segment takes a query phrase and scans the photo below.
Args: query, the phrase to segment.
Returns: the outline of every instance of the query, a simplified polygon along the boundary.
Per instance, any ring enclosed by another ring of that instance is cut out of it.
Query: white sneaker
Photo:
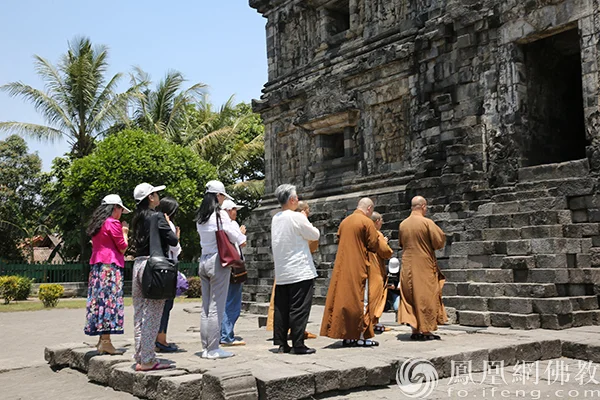
[[[234,356],[234,353],[228,352],[220,348],[218,348],[218,349],[210,351],[208,351],[206,357],[204,358],[211,359],[228,358]]]
[[[201,358],[207,358],[208,351],[205,349],[204,349],[201,354]]]

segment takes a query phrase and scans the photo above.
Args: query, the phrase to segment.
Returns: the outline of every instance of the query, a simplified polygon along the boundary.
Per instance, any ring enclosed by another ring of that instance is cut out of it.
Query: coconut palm
[[[188,110],[191,104],[195,103],[198,99],[206,85],[197,83],[183,91],[184,77],[179,71],[169,71],[163,80],[159,82],[154,90],[148,89],[149,75],[136,66],[133,78],[134,85],[144,85],[141,95],[134,100],[134,107],[133,120],[138,127],[146,131],[156,133],[177,143],[185,140],[188,127]]]
[[[71,147],[71,155],[78,158],[86,156],[93,150],[96,139],[102,136],[110,126],[127,121],[127,104],[137,91],[138,87],[132,87],[124,93],[116,94],[116,87],[123,74],[116,74],[106,81],[108,49],[104,46],[93,47],[90,39],[83,37],[69,42],[69,49],[56,66],[38,55],[34,56],[36,72],[45,83],[45,90],[41,90],[20,82],[12,82],[0,87],[4,91],[15,97],[21,97],[33,104],[35,108],[44,118],[48,125],[12,121],[0,123],[0,130],[50,141],[63,137]]]

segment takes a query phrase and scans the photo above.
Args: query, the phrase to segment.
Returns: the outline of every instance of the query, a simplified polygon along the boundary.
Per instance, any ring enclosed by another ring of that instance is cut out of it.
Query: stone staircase
[[[480,205],[476,211],[464,212],[464,219],[451,219],[452,213],[432,216],[448,236],[448,245],[443,253],[438,254],[441,269],[447,279],[443,294],[445,305],[456,310],[458,323],[462,325],[508,327],[519,329],[545,328],[558,329],[600,323],[598,296],[600,290],[600,263],[600,210],[593,209],[600,201],[594,197],[596,180],[590,177],[587,159],[563,163],[524,168],[519,171],[519,182],[513,186],[489,190],[489,202]]]

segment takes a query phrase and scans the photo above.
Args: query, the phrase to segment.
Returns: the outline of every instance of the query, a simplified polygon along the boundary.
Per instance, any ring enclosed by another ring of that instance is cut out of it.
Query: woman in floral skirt
[[[99,207],[94,211],[86,232],[92,239],[92,255],[90,261],[90,269],[88,289],[86,324],[84,330],[85,334],[92,336],[100,336],[97,349],[100,354],[121,354],[111,343],[110,334],[123,334],[124,307],[123,298],[123,279],[124,255],[127,245],[128,226],[119,221],[122,214],[131,212],[122,203],[121,198],[114,193],[105,197]]]

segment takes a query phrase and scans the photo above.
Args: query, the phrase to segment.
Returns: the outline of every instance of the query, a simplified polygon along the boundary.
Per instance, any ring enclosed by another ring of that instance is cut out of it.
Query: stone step
[[[591,194],[594,189],[594,180],[591,178],[580,178],[575,178],[553,179],[527,182],[521,182],[515,185],[516,191],[527,191],[545,189],[555,188],[559,195],[572,196],[581,196]]]
[[[559,295],[559,291],[556,285],[552,283],[546,283],[542,284],[536,283],[494,283],[474,282],[466,283],[446,282],[443,289],[443,296],[471,296],[494,297],[527,297],[536,298],[555,297]]]
[[[600,281],[600,268],[565,268],[545,269],[538,268],[530,270],[513,270],[514,274],[513,279],[515,283],[544,283],[567,284],[598,284]]]
[[[492,202],[481,205],[478,209],[478,214],[481,215],[500,214],[524,212],[543,210],[563,210],[568,209],[568,204],[566,196],[553,196],[555,197],[532,198],[528,199],[503,202]]]
[[[546,180],[563,179],[578,177],[587,177],[589,174],[589,164],[587,159],[583,159],[570,161],[559,163],[548,164],[536,166],[520,168],[518,172],[518,176],[519,182],[534,182]]]
[[[579,253],[584,254],[589,254],[592,244],[592,240],[588,238],[541,238],[537,239],[504,240],[457,242],[452,242],[450,256],[463,256],[486,255],[498,254],[515,255],[546,254],[564,254],[568,253],[575,254]]]
[[[267,302],[242,301],[242,310],[251,314],[264,315],[266,316],[268,313],[268,309],[270,304],[271,303]]]
[[[448,269],[443,271],[443,272],[448,282],[477,282],[500,283],[509,283],[513,282],[513,271],[500,269]]]
[[[513,314],[506,312],[473,311],[457,311],[457,317],[459,325],[483,327],[491,326],[502,327],[511,327],[515,329],[536,329],[540,327],[540,314],[525,314],[517,313]]]
[[[514,187],[509,191],[491,195],[491,202],[498,203],[516,201],[532,199],[550,197],[554,197],[558,196],[558,192],[555,188],[545,189],[540,189],[528,191],[519,191],[521,192],[514,191]]]
[[[482,311],[503,312],[523,314],[529,314],[533,313],[542,314],[568,314],[574,311],[598,310],[598,296],[558,297],[537,298],[521,297],[492,297],[470,296],[446,296],[443,299],[445,305],[455,308],[458,311]]]

